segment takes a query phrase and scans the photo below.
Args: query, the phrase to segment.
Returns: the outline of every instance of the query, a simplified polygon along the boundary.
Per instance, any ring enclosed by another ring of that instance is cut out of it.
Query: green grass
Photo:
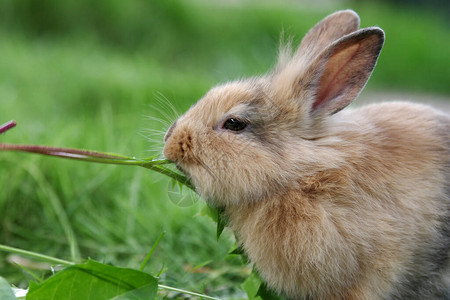
[[[167,105],[158,100],[164,97],[182,113],[216,83],[241,77],[263,73],[274,64],[280,32],[294,35],[297,42],[313,24],[332,11],[350,6],[336,4],[323,10],[303,10],[301,6],[294,7],[257,4],[237,6],[216,4],[161,1],[150,2],[97,1],[90,7],[88,1],[71,2],[46,0],[41,2],[43,8],[38,12],[29,1],[17,2],[10,0],[1,5],[0,54],[0,124],[14,118],[19,126],[0,137],[0,142],[33,143],[93,149],[143,157],[162,151],[161,139],[168,124],[156,122],[151,116],[169,122],[176,118]],[[166,194],[169,180],[148,170],[130,167],[91,164],[18,153],[0,153],[0,243],[70,260],[78,255],[121,266],[138,268],[155,241],[162,232],[167,232],[154,253],[146,270],[155,273],[165,268],[160,283],[223,297],[239,297],[238,287],[250,270],[237,259],[226,255],[234,244],[233,234],[228,231],[216,242],[214,222],[199,213],[204,204],[200,201],[189,207],[180,207],[171,202]],[[443,19],[430,12],[382,5],[356,4],[351,6],[361,15],[363,26],[379,25],[387,32],[386,44],[373,77],[368,85],[369,89],[389,89],[450,94],[449,28]],[[30,276],[6,261],[7,253],[0,253],[0,275],[19,286],[25,286]],[[149,141],[146,136],[149,128],[160,132]],[[209,263],[193,272],[188,270],[205,262]],[[170,116],[169,121],[159,110]]]

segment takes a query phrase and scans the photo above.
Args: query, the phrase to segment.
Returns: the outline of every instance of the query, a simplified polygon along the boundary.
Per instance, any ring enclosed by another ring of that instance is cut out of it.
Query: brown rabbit
[[[359,29],[359,18],[353,11],[345,10],[328,16],[308,32],[294,55],[283,49],[276,69],[264,76],[231,82],[213,88],[194,106],[171,126],[165,137],[164,155],[190,177],[199,194],[216,206],[223,207],[229,221],[247,255],[269,287],[292,299],[449,299],[450,199],[450,117],[427,106],[398,102],[376,104],[361,108],[341,111],[357,96],[370,76],[384,42],[384,32],[378,27]]]

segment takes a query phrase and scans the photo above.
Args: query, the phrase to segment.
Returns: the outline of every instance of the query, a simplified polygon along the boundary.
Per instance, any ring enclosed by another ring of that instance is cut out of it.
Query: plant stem
[[[169,164],[173,163],[166,159],[156,159],[156,157],[152,157],[144,159],[136,159],[136,158],[113,153],[94,151],[89,150],[58,147],[35,145],[12,144],[4,143],[0,143],[0,151],[19,151],[59,157],[70,159],[80,160],[90,162],[121,165],[131,165],[140,166],[160,173],[170,177],[175,180],[195,191],[195,188],[188,178],[181,174],[173,171],[163,166],[165,164]],[[5,132],[16,125],[16,121],[10,121],[0,126],[0,134]]]
[[[35,153],[45,155],[91,162],[108,164],[125,165],[140,166],[160,173],[166,175],[195,191],[195,188],[188,178],[181,174],[173,171],[163,166],[165,164],[171,164],[171,162],[166,159],[158,159],[152,158],[142,159],[138,159],[113,153],[109,153],[80,149],[76,149],[60,147],[43,146],[37,145],[26,145],[16,144],[0,143],[0,151],[19,151],[31,153]],[[2,127],[6,128],[4,124]]]
[[[177,181],[186,186],[195,192],[196,191],[194,186],[188,178],[181,174],[175,172],[167,168],[157,164],[156,165],[149,163],[145,163],[140,165],[143,167],[155,171],[172,178],[173,179]]]
[[[0,134],[1,134],[12,128],[16,126],[16,122],[12,120],[2,125],[0,125]]]
[[[161,289],[163,289],[178,292],[194,296],[200,297],[206,299],[216,300],[220,300],[221,299],[197,293],[184,290],[163,285],[159,284],[158,283],[158,287]]]
[[[68,261],[56,258],[38,253],[25,250],[8,246],[0,244],[0,250],[4,251],[32,257],[41,260],[47,261],[52,263],[65,265],[67,266],[74,265],[75,263]]]

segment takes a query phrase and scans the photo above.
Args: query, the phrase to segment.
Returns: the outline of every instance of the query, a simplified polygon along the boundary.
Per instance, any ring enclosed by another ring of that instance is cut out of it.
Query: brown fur
[[[165,139],[164,155],[175,162],[191,178],[199,193],[214,205],[223,207],[230,223],[250,260],[270,287],[292,299],[432,299],[448,297],[450,231],[450,117],[426,106],[400,102],[378,104],[337,113],[356,97],[370,76],[384,41],[384,35],[380,28],[357,29],[360,20],[353,11],[341,11],[328,17],[314,27],[303,40],[298,51],[288,63],[284,57],[273,72],[265,76],[226,84],[212,89],[168,130]],[[232,117],[248,124],[243,131],[236,132],[226,129],[223,124]]]

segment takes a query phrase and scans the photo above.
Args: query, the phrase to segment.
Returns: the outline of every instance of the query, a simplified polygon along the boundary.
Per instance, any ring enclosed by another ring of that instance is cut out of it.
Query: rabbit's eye
[[[229,118],[224,122],[223,127],[224,129],[237,132],[240,131],[241,131],[247,127],[247,125],[246,123],[235,118]]]

